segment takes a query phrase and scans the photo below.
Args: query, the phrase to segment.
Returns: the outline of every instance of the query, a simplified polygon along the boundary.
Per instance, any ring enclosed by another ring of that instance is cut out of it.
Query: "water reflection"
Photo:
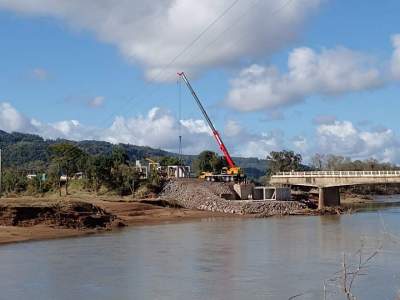
[[[0,247],[0,299],[241,299],[287,299],[293,295],[304,294],[298,299],[322,299],[323,280],[331,277],[340,267],[342,252],[355,253],[363,240],[366,245],[365,252],[373,249],[382,241],[382,217],[392,232],[400,233],[399,208],[392,208],[387,210],[340,216],[308,217],[287,217],[263,219],[250,219],[234,218],[206,219],[184,223],[137,227],[115,233],[81,238],[28,243]],[[398,245],[385,243],[385,252],[378,256],[368,270],[368,274],[356,283],[355,292],[363,299],[393,299],[399,286],[400,255]],[[331,299],[342,299],[337,295],[330,295]]]

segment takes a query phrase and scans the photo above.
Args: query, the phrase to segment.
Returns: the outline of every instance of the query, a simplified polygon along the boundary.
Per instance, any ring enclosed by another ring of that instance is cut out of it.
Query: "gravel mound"
[[[260,202],[254,201],[246,201],[226,200],[220,197],[223,194],[233,194],[233,188],[231,183],[225,183],[209,182],[196,179],[170,180],[165,186],[160,196],[160,198],[185,208],[192,209],[206,210],[210,211],[246,215],[252,215],[264,217],[275,215],[281,215],[296,214],[308,208],[305,204],[295,201],[264,201]]]

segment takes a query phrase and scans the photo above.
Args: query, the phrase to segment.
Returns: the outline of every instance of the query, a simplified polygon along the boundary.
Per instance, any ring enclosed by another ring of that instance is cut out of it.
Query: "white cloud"
[[[295,136],[292,141],[293,145],[296,150],[297,151],[303,154],[304,154],[308,151],[309,147],[308,142],[306,138],[307,137],[301,136]]]
[[[189,133],[199,134],[200,133],[204,133],[210,135],[212,135],[211,129],[208,126],[203,120],[200,120],[188,119],[186,120],[181,120],[180,122],[183,127],[187,129]]]
[[[184,153],[197,153],[205,149],[215,149],[214,143],[209,133],[208,129],[202,120],[181,120],[181,131],[179,131],[179,122],[169,112],[157,107],[150,110],[146,116],[140,115],[136,117],[127,118],[121,117],[117,117],[110,128],[106,129],[103,134],[102,139],[114,143],[127,143],[136,145],[149,146],[155,148],[161,148],[166,150],[177,151],[178,147],[178,137],[180,133],[183,138],[183,149]]]
[[[207,149],[219,152],[220,151],[206,123],[202,120],[187,119],[179,121],[175,119],[171,113],[155,106],[145,115],[140,115],[127,118],[123,117],[116,117],[110,127],[106,128],[91,127],[83,124],[76,120],[65,120],[53,123],[44,123],[34,119],[30,119],[17,111],[10,103],[0,103],[0,130],[32,133],[51,139],[62,138],[76,140],[101,140],[113,143],[124,143],[163,149],[171,151],[178,151],[178,138],[181,133],[183,140],[183,151],[187,154],[195,154]],[[250,133],[235,121],[228,121],[224,130],[221,134],[232,155],[264,158],[269,151],[282,149],[284,143],[283,133],[279,131],[257,134]]]
[[[0,0],[0,9],[6,9],[33,16],[51,16],[66,22],[74,29],[82,29],[92,32],[102,41],[116,45],[127,58],[144,66],[147,76],[151,77],[158,73],[166,65],[232,4],[232,0],[202,0],[158,0],[152,1],[130,0],[110,0],[106,1],[88,0]],[[250,1],[241,1],[196,42],[193,48],[168,71],[169,75],[182,70],[189,72],[199,71],[205,68],[235,63],[242,58],[253,59],[270,54],[295,39],[303,24],[320,5],[321,0],[297,0],[289,3],[285,0],[267,0],[254,3]]]
[[[177,151],[178,145],[178,136],[181,133],[183,137],[183,150],[187,153],[197,153],[205,149],[218,150],[207,126],[202,120],[182,120],[181,132],[179,130],[179,122],[168,112],[157,107],[153,108],[144,116],[141,115],[128,118],[120,117],[116,117],[111,126],[107,128],[103,128],[93,127],[82,124],[76,120],[65,120],[53,123],[44,123],[34,119],[30,119],[19,112],[11,105],[11,104],[0,102],[0,129],[9,132],[21,132],[37,134],[47,138],[63,138],[75,140],[85,140],[92,139],[108,141],[114,143],[126,143],[157,148],[161,148],[166,150]]]
[[[153,108],[145,115],[140,115],[127,118],[123,117],[116,117],[111,126],[105,128],[93,127],[83,124],[76,120],[66,120],[53,123],[44,123],[37,120],[31,119],[17,111],[11,104],[0,102],[0,129],[9,132],[13,131],[37,134],[47,138],[63,138],[75,140],[86,140],[91,139],[108,141],[114,143],[125,143],[163,149],[171,151],[178,151],[178,135],[183,135],[183,150],[185,154],[195,154],[207,149],[220,152],[209,129],[203,120],[176,120],[170,112],[157,107]],[[315,136],[311,139],[304,136],[297,136],[288,140],[280,130],[257,133],[250,132],[236,121],[231,120],[226,123],[225,130],[221,134],[232,155],[236,156],[265,158],[270,151],[278,151],[288,147],[302,154],[305,159],[312,153],[329,153],[346,156],[356,159],[364,159],[372,157],[382,161],[400,163],[400,141],[393,130],[381,127],[369,130],[361,130],[349,121],[335,121],[317,126]]]
[[[399,147],[400,143],[399,139],[391,129],[384,128],[368,131],[364,131],[357,128],[349,121],[336,121],[331,124],[324,124],[317,127],[317,139],[319,148],[317,152],[329,153],[351,157],[351,158],[364,159],[371,157],[383,161],[400,163],[400,151]]]
[[[53,124],[54,128],[59,131],[63,134],[66,135],[70,134],[73,129],[79,127],[80,125],[79,121],[75,120],[71,120],[69,121],[61,121]]]
[[[229,137],[233,137],[237,136],[242,133],[242,129],[240,125],[237,121],[229,120],[228,120],[225,126],[224,133],[225,135]]]
[[[295,48],[290,54],[288,60],[288,70],[287,74],[281,74],[276,67],[266,67],[255,64],[242,70],[237,77],[231,80],[231,88],[226,100],[227,105],[239,111],[254,111],[266,109],[276,109],[282,106],[292,105],[303,101],[305,97],[312,95],[334,95],[377,88],[383,84],[382,75],[378,67],[374,65],[370,58],[364,54],[341,47],[333,49],[324,49],[319,53],[309,48]]]
[[[17,131],[32,132],[33,126],[30,120],[22,114],[17,111],[10,103],[4,102],[0,102],[0,129],[6,131],[10,132]]]
[[[341,121],[336,121],[331,124],[324,124],[319,126],[317,130],[318,133],[322,135],[333,136],[338,138],[342,140],[345,140],[357,134],[357,132],[355,128],[351,122],[347,121],[339,122]]]
[[[394,52],[392,56],[391,67],[392,74],[395,79],[400,80],[400,34],[397,34],[392,36],[392,44],[394,48]]]
[[[223,138],[231,152],[231,155],[247,157],[252,157],[265,158],[269,152],[282,149],[284,145],[284,136],[283,132],[279,130],[267,132],[255,133],[250,132],[239,123],[237,121],[227,120],[223,134]]]
[[[105,101],[105,97],[101,96],[97,96],[92,99],[88,101],[88,105],[93,108],[97,108],[103,106]]]
[[[177,130],[176,121],[172,116],[162,111],[158,108],[152,108],[146,116],[139,115],[138,117],[127,118],[121,117],[117,117],[109,129],[106,130],[105,135],[105,140],[115,143],[119,142],[140,145],[145,145],[155,147],[161,147],[170,148],[175,141],[176,137],[172,142],[172,138],[178,136]]]
[[[252,157],[265,158],[270,151],[275,151],[282,150],[284,144],[282,132],[271,132],[269,133],[262,133],[259,135],[253,135],[247,138],[247,141],[241,143],[236,151],[239,154],[244,157]]]

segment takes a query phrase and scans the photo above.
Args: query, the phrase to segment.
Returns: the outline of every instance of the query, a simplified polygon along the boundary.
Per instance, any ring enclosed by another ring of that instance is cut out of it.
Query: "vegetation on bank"
[[[7,168],[12,168],[17,169],[21,172],[31,173],[46,169],[51,162],[52,157],[51,146],[55,144],[67,143],[75,146],[91,156],[110,156],[116,145],[102,141],[78,141],[80,142],[65,140],[46,140],[39,136],[30,134],[16,133],[7,133],[0,130],[0,147],[3,151],[3,166]],[[154,158],[162,164],[167,164],[171,165],[176,164],[171,162],[181,159],[183,164],[191,166],[193,171],[197,173],[195,161],[198,155],[183,155],[158,149],[154,149],[149,147],[126,144],[117,145],[124,150],[129,160],[133,162],[147,158]],[[235,162],[244,169],[246,174],[251,178],[257,179],[265,174],[265,170],[268,162],[264,159],[252,158],[244,158],[234,157]]]
[[[362,160],[351,160],[350,158],[336,155],[328,154],[327,155],[321,154],[315,154],[311,159],[310,165],[313,170],[318,170],[325,171],[323,170],[342,171],[368,171],[381,170],[379,171],[388,170],[398,170],[400,169],[397,165],[385,162],[380,162],[373,158]]]
[[[3,151],[3,165],[2,188],[5,193],[26,194],[32,195],[53,192],[60,192],[61,188],[67,193],[72,180],[79,183],[80,188],[93,193],[113,193],[117,195],[135,195],[144,196],[148,194],[156,193],[162,188],[163,180],[157,172],[150,173],[147,180],[141,180],[141,175],[136,166],[136,160],[151,158],[157,161],[162,166],[183,164],[191,166],[193,174],[197,175],[203,171],[219,173],[226,164],[225,160],[219,155],[211,151],[204,151],[197,155],[185,155],[181,156],[166,151],[145,147],[122,144],[114,145],[106,142],[90,141],[77,142],[62,140],[45,140],[39,136],[19,133],[7,133],[0,130],[0,147]],[[242,167],[249,179],[264,183],[268,181],[268,177],[277,172],[288,171],[333,170],[353,170],[357,171],[376,170],[395,170],[400,168],[395,165],[379,162],[374,159],[354,160],[341,156],[316,154],[310,160],[310,164],[304,164],[300,154],[287,150],[270,152],[264,160],[253,158],[235,158],[235,162]],[[389,194],[400,193],[400,185],[376,185],[371,187],[363,186],[350,188],[350,192],[361,194]],[[76,173],[80,173],[79,180],[76,179]],[[28,178],[29,173],[37,175]],[[66,178],[65,182],[59,178]]]
[[[35,170],[35,173],[30,174],[17,168],[11,167],[6,167],[3,173],[2,183],[3,191],[8,194],[13,193],[23,193],[31,195],[53,192],[61,192],[65,190],[65,194],[68,194],[68,188],[72,182],[79,182],[80,187],[85,190],[91,192],[100,193],[112,192],[122,196],[127,195],[133,195],[138,191],[145,191],[145,193],[157,193],[162,185],[160,175],[151,173],[146,180],[140,180],[141,173],[138,170],[133,162],[129,159],[125,150],[119,146],[115,146],[109,155],[91,155],[74,145],[67,143],[51,144],[49,153],[50,159],[47,165]]]
[[[126,150],[120,146],[114,146],[110,154],[103,154],[91,155],[73,144],[63,142],[49,146],[49,160],[47,164],[30,172],[13,167],[6,167],[3,172],[2,181],[3,193],[10,194],[41,195],[48,193],[59,193],[59,195],[68,195],[70,185],[74,184],[74,190],[79,189],[97,194],[111,193],[121,196],[131,195],[138,197],[144,197],[156,194],[160,192],[165,181],[165,176],[158,170],[151,169],[145,179],[142,170],[138,168],[135,161],[130,160]],[[202,151],[194,162],[196,173],[204,171],[220,172],[226,164],[222,157],[211,151]],[[176,157],[167,156],[156,159],[160,166],[183,165],[182,161]]]

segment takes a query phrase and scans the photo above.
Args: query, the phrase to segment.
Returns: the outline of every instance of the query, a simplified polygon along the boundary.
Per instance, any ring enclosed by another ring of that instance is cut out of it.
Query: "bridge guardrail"
[[[391,171],[316,171],[294,172],[279,172],[271,177],[396,177],[396,176],[400,177],[400,170],[395,170]]]

